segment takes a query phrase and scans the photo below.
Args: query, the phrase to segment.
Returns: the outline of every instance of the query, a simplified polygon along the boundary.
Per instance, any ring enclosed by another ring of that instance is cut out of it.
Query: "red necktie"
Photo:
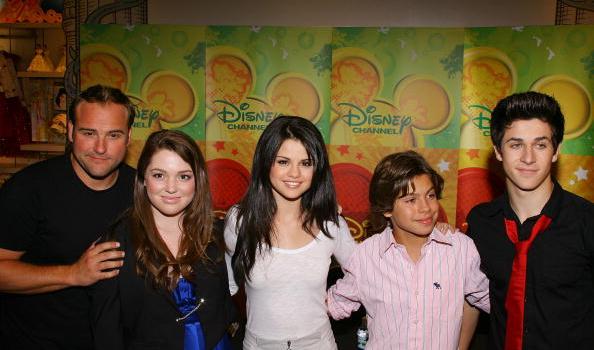
[[[524,303],[526,287],[527,254],[530,247],[536,236],[548,227],[552,219],[542,214],[533,227],[529,239],[519,242],[516,224],[514,220],[505,219],[506,232],[509,239],[514,243],[516,253],[513,262],[512,271],[509,284],[505,303],[505,307],[507,314],[507,318],[505,342],[505,350],[521,350],[524,330]]]

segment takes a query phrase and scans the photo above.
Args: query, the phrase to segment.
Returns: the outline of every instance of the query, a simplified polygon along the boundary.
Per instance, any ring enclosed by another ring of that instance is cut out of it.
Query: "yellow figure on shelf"
[[[44,44],[43,58],[46,63],[46,67],[50,70],[47,71],[54,71],[55,69],[54,63],[53,62],[50,57],[50,52],[48,48]]]
[[[59,72],[61,73],[65,72],[66,68],[66,47],[64,46],[62,54],[60,59],[55,69],[55,72]]]
[[[37,45],[35,51],[35,55],[32,60],[27,70],[33,72],[50,72],[54,70],[53,64],[49,58],[45,55],[46,51],[41,45]]]

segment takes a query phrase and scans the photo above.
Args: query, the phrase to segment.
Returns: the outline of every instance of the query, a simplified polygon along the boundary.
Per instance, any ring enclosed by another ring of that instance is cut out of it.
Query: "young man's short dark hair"
[[[500,149],[505,129],[511,125],[515,120],[527,120],[536,118],[550,125],[552,132],[552,141],[555,151],[563,139],[564,129],[564,117],[557,101],[551,96],[542,93],[531,91],[513,94],[499,101],[491,114],[490,131],[493,144],[497,149]]]

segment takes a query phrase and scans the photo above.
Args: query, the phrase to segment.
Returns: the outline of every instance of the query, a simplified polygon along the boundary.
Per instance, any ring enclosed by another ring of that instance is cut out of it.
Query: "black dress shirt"
[[[550,226],[536,237],[528,252],[525,301],[524,308],[523,349],[547,349],[594,350],[594,204],[561,188],[556,182],[553,192],[541,213],[553,218]],[[481,257],[481,267],[490,281],[491,318],[489,340],[489,349],[503,349],[507,317],[505,303],[515,251],[514,245],[505,232],[504,218],[516,221],[520,241],[527,239],[539,215],[528,219],[521,223],[510,206],[508,196],[504,194],[491,202],[481,204],[472,209],[468,217],[468,233],[474,240]]]

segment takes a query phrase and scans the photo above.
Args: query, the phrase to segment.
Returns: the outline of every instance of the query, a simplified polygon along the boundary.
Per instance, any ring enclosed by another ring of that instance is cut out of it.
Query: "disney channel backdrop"
[[[215,209],[222,213],[240,199],[248,184],[252,157],[259,135],[272,119],[281,114],[297,115],[310,119],[321,131],[327,143],[339,201],[355,238],[363,240],[368,203],[367,189],[375,166],[386,154],[412,148],[420,152],[446,180],[439,218],[464,230],[466,214],[474,205],[491,199],[503,191],[504,178],[493,155],[489,133],[490,113],[498,100],[514,92],[533,90],[553,95],[560,103],[566,118],[565,138],[555,175],[564,188],[594,202],[594,131],[593,120],[594,66],[594,26],[541,26],[485,28],[336,28],[146,25],[82,25],[81,30],[81,50],[80,71],[82,89],[99,82],[123,89],[138,104],[140,113],[135,120],[127,162],[134,166],[147,135],[162,128],[183,130],[198,142],[207,159]]]

